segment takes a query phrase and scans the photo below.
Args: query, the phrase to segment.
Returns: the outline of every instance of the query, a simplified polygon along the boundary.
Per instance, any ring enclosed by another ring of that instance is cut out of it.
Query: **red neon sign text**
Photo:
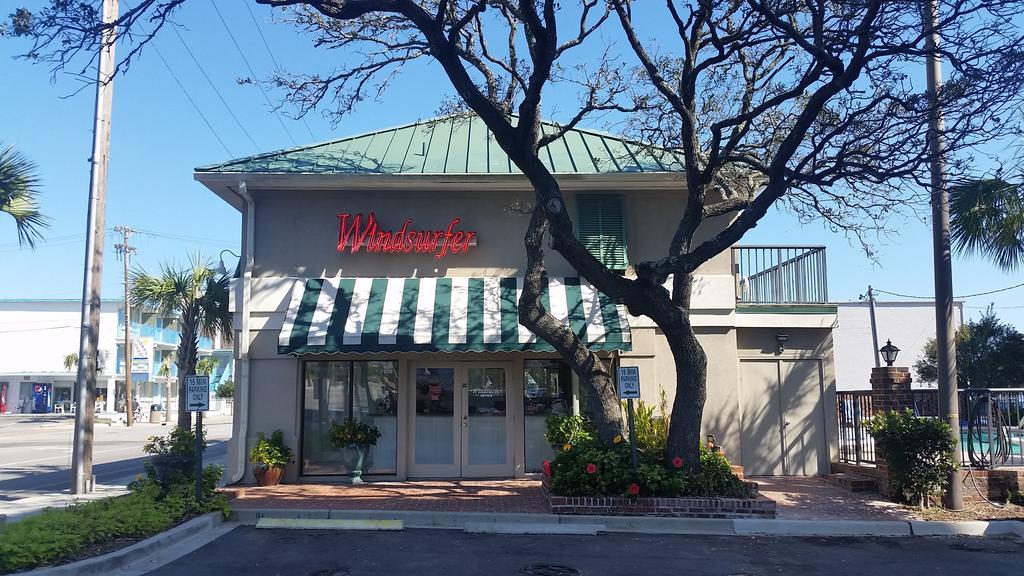
[[[449,253],[467,253],[477,236],[476,232],[456,230],[455,228],[461,221],[460,217],[453,219],[445,230],[410,230],[413,219],[407,218],[399,230],[381,230],[372,211],[364,220],[362,213],[353,214],[345,213],[338,214],[339,228],[337,251],[356,253],[363,249],[367,252],[396,254],[407,253],[431,253],[439,260]]]

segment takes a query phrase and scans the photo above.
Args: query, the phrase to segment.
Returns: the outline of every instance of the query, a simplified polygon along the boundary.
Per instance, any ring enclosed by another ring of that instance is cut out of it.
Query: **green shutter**
[[[612,270],[623,271],[628,267],[624,203],[622,195],[600,194],[582,194],[577,196],[577,235],[583,245],[597,258]]]

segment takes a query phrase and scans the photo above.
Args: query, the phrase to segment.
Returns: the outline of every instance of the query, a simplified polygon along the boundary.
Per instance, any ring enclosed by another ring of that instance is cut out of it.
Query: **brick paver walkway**
[[[548,508],[540,488],[540,481],[531,479],[509,480],[451,480],[370,482],[354,486],[331,484],[289,484],[272,487],[229,487],[224,489],[233,499],[231,506],[240,509],[312,509],[482,512],[548,513]],[[910,519],[910,512],[874,493],[851,493],[827,483],[816,477],[756,477],[748,479],[758,483],[761,494],[776,501],[779,519],[857,520],[881,520]]]
[[[875,493],[866,492],[852,493],[828,483],[818,477],[751,477],[747,479],[757,483],[761,494],[777,502],[777,518],[783,519],[820,520],[907,520],[913,518],[909,511]]]
[[[539,480],[518,479],[514,480],[450,480],[370,482],[358,485],[314,484],[290,484],[273,487],[228,487],[223,490],[234,498],[231,506],[242,509],[293,508],[316,509],[383,510],[420,511],[548,513],[548,508],[541,491]]]

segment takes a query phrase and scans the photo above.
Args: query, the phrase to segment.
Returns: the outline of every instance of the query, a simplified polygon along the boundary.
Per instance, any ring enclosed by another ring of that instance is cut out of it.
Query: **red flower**
[[[679,456],[675,456],[672,461],[672,464],[674,468],[678,469],[682,468],[683,464],[683,459]]]
[[[589,474],[594,474],[597,472],[597,468],[595,464],[589,462],[586,466],[586,472]]]
[[[550,477],[551,475],[551,465],[550,461],[546,460],[543,463],[543,471],[545,475]]]
[[[629,485],[628,489],[628,493],[631,495],[638,495],[640,491],[640,488],[638,484],[634,483],[633,483]]]

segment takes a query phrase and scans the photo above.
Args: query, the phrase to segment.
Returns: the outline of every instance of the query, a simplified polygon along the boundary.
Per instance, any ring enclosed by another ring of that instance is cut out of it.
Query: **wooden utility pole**
[[[944,171],[945,142],[943,138],[944,124],[941,107],[941,64],[939,52],[939,12],[937,0],[922,0],[922,20],[925,36],[927,88],[930,103],[929,136],[931,159],[931,196],[935,293],[938,394],[940,416],[951,426],[951,434],[959,447],[961,431],[959,419],[957,372],[953,320],[953,300],[949,216],[949,200]],[[943,504],[947,509],[958,510],[963,508],[961,471],[958,467],[947,479],[948,485]]]
[[[132,361],[134,357],[131,336],[131,321],[129,291],[129,266],[131,255],[137,249],[128,244],[129,237],[136,232],[132,229],[124,226],[118,226],[113,229],[122,234],[123,242],[115,245],[115,247],[123,262],[124,292],[124,355],[125,367],[124,371],[126,406],[126,425],[130,427],[134,422],[133,386]]]
[[[102,32],[98,63],[94,126],[87,224],[78,373],[76,387],[77,403],[72,460],[71,493],[76,494],[91,492],[93,488],[92,459],[94,400],[97,366],[103,253],[105,234],[105,202],[109,157],[110,129],[116,32],[112,24],[118,19],[118,0],[104,0],[102,10],[105,27]]]
[[[871,329],[874,364],[876,368],[881,367],[880,356],[877,332],[876,315],[875,301],[873,288],[869,285],[868,287],[867,296],[869,307],[870,325]]]

